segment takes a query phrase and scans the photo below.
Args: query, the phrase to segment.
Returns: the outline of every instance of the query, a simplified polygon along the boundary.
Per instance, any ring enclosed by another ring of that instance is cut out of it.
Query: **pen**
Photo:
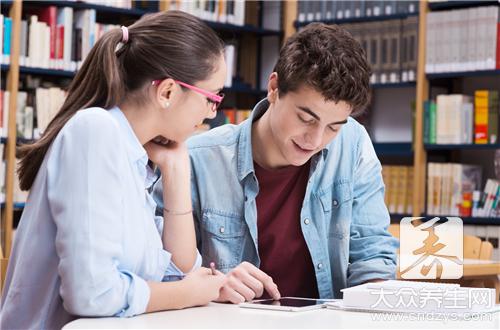
[[[210,266],[212,273],[212,275],[217,275],[216,272],[215,264],[216,263],[212,262],[211,261]]]

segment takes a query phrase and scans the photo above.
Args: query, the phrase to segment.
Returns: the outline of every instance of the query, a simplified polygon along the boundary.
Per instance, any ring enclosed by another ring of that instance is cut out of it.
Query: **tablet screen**
[[[269,299],[263,300],[253,301],[252,304],[268,305],[276,306],[297,307],[305,307],[325,304],[323,300],[309,299],[284,298],[282,298],[278,300]]]

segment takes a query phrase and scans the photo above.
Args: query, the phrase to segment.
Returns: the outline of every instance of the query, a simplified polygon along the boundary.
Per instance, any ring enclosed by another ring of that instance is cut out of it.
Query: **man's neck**
[[[275,142],[273,134],[270,125],[270,112],[269,108],[261,117],[252,124],[252,130],[251,134],[252,144],[252,151],[253,161],[263,168],[268,169],[274,169],[289,165],[281,156],[278,148]]]

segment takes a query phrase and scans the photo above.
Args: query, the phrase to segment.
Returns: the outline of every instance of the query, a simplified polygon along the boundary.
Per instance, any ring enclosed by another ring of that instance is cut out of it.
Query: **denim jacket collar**
[[[242,124],[239,137],[238,150],[238,177],[241,183],[249,174],[254,174],[254,172],[252,145],[252,124],[266,112],[270,105],[267,99],[263,99],[259,102],[258,102],[252,111],[249,118]],[[312,157],[313,164],[317,164],[319,160],[319,153],[325,161],[328,155],[328,149],[326,146],[317,154]],[[315,166],[310,168],[314,171]]]

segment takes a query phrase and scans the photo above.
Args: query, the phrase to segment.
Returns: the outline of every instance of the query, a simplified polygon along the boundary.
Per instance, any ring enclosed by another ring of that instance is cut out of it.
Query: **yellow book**
[[[401,214],[405,212],[407,201],[407,190],[406,192],[407,186],[408,166],[400,166],[399,169],[399,180],[397,198],[398,201],[397,206],[397,213]]]

